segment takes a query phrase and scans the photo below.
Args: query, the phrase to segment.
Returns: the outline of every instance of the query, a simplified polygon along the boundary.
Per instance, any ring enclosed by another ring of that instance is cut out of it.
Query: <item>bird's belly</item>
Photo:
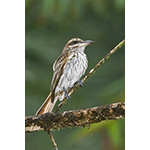
[[[72,87],[75,83],[76,82],[80,79],[85,72],[88,66],[88,62],[86,56],[87,55],[80,56],[78,53],[78,57],[73,57],[67,61],[67,64],[65,65],[63,73],[60,79],[57,87],[55,93],[56,93],[63,90],[63,86],[68,92],[68,89]]]

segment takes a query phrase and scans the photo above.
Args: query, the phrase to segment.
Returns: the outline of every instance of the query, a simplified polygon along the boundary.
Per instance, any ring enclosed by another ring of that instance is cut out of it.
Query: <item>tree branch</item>
[[[90,70],[90,71],[81,81],[84,83],[90,76],[94,74],[99,67],[106,61],[109,57],[123,46],[124,46],[125,42],[125,39],[123,40],[115,47],[110,51],[109,50],[109,54],[108,52],[107,55],[96,64],[94,68]],[[80,86],[79,82],[78,84],[75,84],[70,90],[68,94],[70,97]],[[55,112],[59,112],[58,111],[67,101],[65,98],[58,106]]]
[[[53,113],[55,114],[50,113],[46,113],[39,116],[36,116],[26,117],[25,122],[25,131],[26,133],[38,131],[43,130],[48,131],[48,130],[52,131],[53,130],[57,130],[63,128],[70,128],[78,126],[79,127],[85,127],[83,126],[89,125],[93,123],[96,123],[104,121],[112,120],[121,119],[125,118],[125,102],[121,102],[117,103],[114,103],[109,105],[96,107],[85,109],[67,111],[59,113]]]
[[[51,133],[51,130],[54,130],[62,128],[71,128],[76,126],[80,126],[83,127],[92,123],[95,123],[105,121],[125,118],[125,102],[121,103],[115,103],[110,105],[95,107],[83,110],[79,110],[67,111],[60,113],[53,113],[55,114],[49,113],[43,114],[39,116],[35,116],[25,117],[25,131],[26,133],[38,131],[43,130],[47,131],[52,141],[53,147],[54,145],[55,150],[58,150],[57,145]],[[102,59],[96,64],[94,68],[90,70],[90,71],[82,80],[83,83],[101,66],[110,56],[125,44],[125,40],[123,40],[114,48]],[[68,94],[69,95],[73,94],[79,87],[80,86],[79,84],[75,84],[70,90]],[[56,110],[56,112],[59,110],[62,105],[66,103],[66,102],[65,98],[58,106]]]

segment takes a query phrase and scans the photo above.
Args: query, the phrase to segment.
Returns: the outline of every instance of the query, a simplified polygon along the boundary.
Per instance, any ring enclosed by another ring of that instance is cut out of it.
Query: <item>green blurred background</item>
[[[89,66],[86,73],[95,66],[95,64],[101,60],[105,55],[125,37],[125,0],[54,0],[25,0],[25,28],[26,26],[25,35],[25,78],[25,94],[26,98],[25,105],[25,112],[26,116],[30,115],[34,115],[37,110],[50,92],[50,85],[53,73],[52,66],[57,57],[61,54],[63,48],[69,39],[76,37],[86,40],[90,39],[96,42],[85,49],[89,62]],[[124,101],[125,97],[125,52],[123,47],[109,58],[97,71],[97,72],[86,81],[83,88],[79,88],[72,96],[71,100],[66,103],[61,109],[60,111],[68,110],[81,109]],[[118,120],[116,121],[110,121],[94,124],[92,124],[89,130],[87,127],[83,128],[61,129],[62,130],[52,132],[60,150],[97,150],[101,149],[106,150],[125,150],[125,120]],[[46,132],[42,131],[38,132],[26,134],[26,150],[47,150],[54,149],[51,143],[51,140]]]

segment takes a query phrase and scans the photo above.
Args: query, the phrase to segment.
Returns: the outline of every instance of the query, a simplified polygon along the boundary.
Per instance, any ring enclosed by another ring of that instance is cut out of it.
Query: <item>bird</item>
[[[81,80],[80,79],[85,73],[86,70],[88,66],[88,61],[87,56],[84,51],[86,46],[90,45],[91,44],[95,42],[91,40],[85,40],[85,41],[79,38],[71,38],[73,39],[69,40],[63,49],[62,53],[56,60],[53,65],[53,76],[50,89],[51,91],[48,96],[44,102],[38,110],[35,115],[37,116],[45,113],[52,112],[54,106],[58,99],[61,101],[65,98],[68,100],[71,98],[68,94],[69,89],[71,89],[74,85],[75,83],[79,83],[81,87],[83,84]]]

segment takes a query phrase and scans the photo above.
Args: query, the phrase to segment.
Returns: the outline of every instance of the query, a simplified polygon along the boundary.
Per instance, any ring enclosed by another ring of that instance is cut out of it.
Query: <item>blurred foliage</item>
[[[45,99],[50,91],[50,85],[53,73],[52,70],[52,66],[55,60],[61,53],[64,46],[68,40],[74,37],[78,37],[85,40],[90,39],[96,42],[85,49],[89,62],[89,66],[86,73],[95,66],[96,63],[100,60],[115,46],[125,37],[125,0],[74,0],[25,0],[26,18],[25,22],[26,26],[25,34],[26,33],[25,41],[26,45],[25,53],[26,85],[25,89],[26,99],[25,103],[26,107],[26,115],[34,115],[37,110]],[[86,81],[83,88],[79,88],[78,91],[73,94],[70,101],[62,107],[60,111],[85,108],[96,106],[109,104],[120,101],[124,101],[125,95],[125,52],[123,47],[109,58],[97,71],[97,72]],[[108,150],[124,150],[125,122],[124,120],[117,120],[94,124],[91,125],[90,129],[86,128],[80,128],[66,129],[52,132],[60,150],[65,150],[67,149],[72,150],[92,150],[97,150],[101,149]],[[41,131],[36,133],[26,134],[26,150],[46,150],[53,149],[51,141],[46,133]]]

